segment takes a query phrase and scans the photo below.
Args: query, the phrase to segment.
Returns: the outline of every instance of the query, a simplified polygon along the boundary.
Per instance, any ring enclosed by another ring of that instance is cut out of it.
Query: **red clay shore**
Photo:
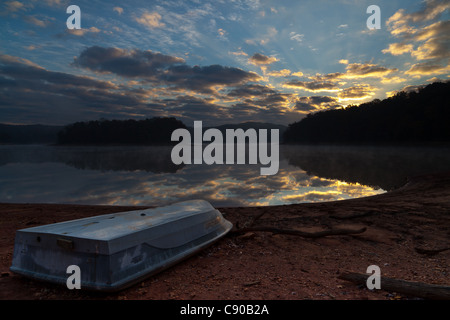
[[[259,299],[266,300],[300,300],[304,299],[321,300],[372,300],[417,299],[402,293],[382,290],[369,290],[365,287],[338,278],[345,272],[365,273],[368,266],[377,265],[381,270],[381,276],[431,284],[450,285],[450,250],[441,251],[433,255],[425,254],[420,249],[435,250],[450,248],[450,173],[434,175],[413,178],[402,188],[377,196],[341,201],[266,207],[219,208],[226,218],[236,226],[268,227],[313,232],[339,228],[356,229],[367,228],[363,233],[350,235],[338,235],[315,238],[305,238],[301,236],[258,231],[235,234],[231,233],[200,253],[125,290],[115,293],[99,293],[80,290],[69,290],[65,287],[31,280],[10,272],[15,233],[18,229],[97,215],[141,208],[137,207],[68,205],[56,204],[18,204],[0,203],[0,300],[115,300],[119,299],[198,300],[209,299],[227,300]]]

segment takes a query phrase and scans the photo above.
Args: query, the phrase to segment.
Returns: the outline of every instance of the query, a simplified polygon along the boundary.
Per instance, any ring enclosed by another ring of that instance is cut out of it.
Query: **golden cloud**
[[[290,75],[291,73],[291,71],[287,69],[281,69],[283,70],[276,71],[272,71],[268,73],[267,74],[267,75],[275,77],[285,77]]]
[[[369,98],[375,94],[375,92],[373,92],[377,89],[373,87],[368,84],[361,84],[341,90],[338,94],[339,101],[354,100],[363,100]]]
[[[137,22],[146,26],[152,29],[155,28],[163,27],[166,25],[165,24],[161,22],[162,17],[159,13],[155,12],[146,12],[142,14],[140,18],[136,18]]]
[[[412,44],[398,43],[391,43],[388,48],[381,51],[384,53],[389,53],[396,56],[411,52],[413,51],[413,46]]]
[[[393,72],[398,71],[396,68],[390,69],[389,68],[373,64],[365,63],[367,64],[355,63],[351,63],[353,64],[348,64],[346,68],[346,73],[341,77],[348,79],[362,78],[373,77],[377,77],[381,78]]]
[[[248,56],[248,54],[243,51],[241,51],[231,52],[230,50],[229,54],[236,56]]]
[[[432,63],[434,62],[425,62],[421,63],[418,63],[413,65],[409,70],[404,73],[407,74],[415,76],[427,75],[438,74],[442,74],[450,72],[450,66],[448,65],[443,66],[443,65]]]
[[[292,73],[292,76],[302,77],[304,74],[300,71],[294,73]]]
[[[317,80],[311,81],[303,81],[291,80],[291,81],[284,82],[283,87],[296,89],[301,89],[312,92],[335,92],[339,91],[337,84],[329,81],[315,81]]]
[[[387,49],[382,50],[383,53],[389,53],[393,55],[400,55],[406,53],[410,53],[412,57],[419,61],[425,61],[411,66],[409,70],[405,71],[405,74],[419,77],[423,75],[441,74],[449,72],[450,50],[450,21],[447,20],[435,22],[430,24],[430,21],[436,18],[446,10],[450,8],[450,1],[429,0],[424,2],[424,7],[419,11],[412,13],[405,13],[404,9],[397,11],[394,15],[390,17],[386,23],[392,35],[399,38],[402,38],[402,42],[390,44]]]
[[[123,12],[124,11],[123,8],[119,7],[115,6],[117,7],[113,7],[113,11],[117,12],[120,16]]]
[[[100,31],[101,30],[95,27],[90,27],[92,28],[84,29],[67,29],[67,32],[73,35],[79,36],[83,36],[88,33],[99,33]]]

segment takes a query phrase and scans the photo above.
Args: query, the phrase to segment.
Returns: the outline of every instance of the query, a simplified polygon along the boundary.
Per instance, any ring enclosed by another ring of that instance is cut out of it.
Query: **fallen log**
[[[229,233],[233,235],[245,233],[250,232],[270,232],[274,234],[285,234],[298,236],[306,238],[317,238],[329,236],[340,235],[349,235],[358,234],[366,231],[366,227],[359,229],[333,229],[316,232],[307,232],[291,229],[281,229],[273,227],[266,227],[263,226],[259,227],[246,227],[239,229],[232,229]]]
[[[450,300],[450,286],[442,285],[429,284],[421,282],[415,282],[396,279],[381,276],[381,289],[385,291],[391,291],[404,294],[410,296],[433,300]],[[340,279],[345,280],[365,286],[367,279],[371,274],[349,273],[344,273],[337,277]]]

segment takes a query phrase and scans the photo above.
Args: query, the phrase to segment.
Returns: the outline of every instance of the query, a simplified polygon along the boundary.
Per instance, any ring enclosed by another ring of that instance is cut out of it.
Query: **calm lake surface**
[[[173,165],[170,155],[172,147],[167,146],[135,147],[74,147],[22,145],[18,146],[0,146],[0,202],[29,203],[54,203],[132,205],[162,205],[189,199],[206,199],[216,206],[256,206],[339,200],[379,194],[403,185],[408,176],[445,171],[450,171],[450,148],[370,147],[330,147],[280,146],[280,161],[278,174],[271,176],[260,176],[260,165]]]

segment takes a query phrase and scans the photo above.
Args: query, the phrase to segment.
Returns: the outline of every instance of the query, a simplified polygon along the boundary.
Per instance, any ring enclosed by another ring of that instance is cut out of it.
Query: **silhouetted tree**
[[[171,143],[171,135],[174,130],[178,128],[187,128],[182,122],[172,117],[170,118],[155,117],[150,119],[140,120],[101,120],[85,122],[77,122],[64,127],[58,134],[58,144],[88,145],[123,144],[144,145],[167,144]]]
[[[425,87],[416,92],[399,92],[392,97],[382,100],[376,99],[372,102],[364,103],[358,106],[350,105],[344,109],[329,110],[310,114],[300,121],[290,124],[284,134],[284,142],[289,143],[320,144],[366,144],[370,143],[381,144],[443,142],[450,142],[450,82],[436,82]]]

